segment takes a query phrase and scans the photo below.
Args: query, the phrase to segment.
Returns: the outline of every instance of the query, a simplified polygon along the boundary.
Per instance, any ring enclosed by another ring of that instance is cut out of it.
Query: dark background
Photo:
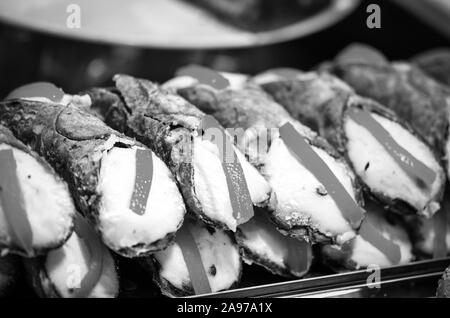
[[[121,72],[143,77],[156,81],[163,81],[169,79],[177,68],[188,63],[204,64],[220,70],[236,71],[253,74],[271,67],[289,66],[304,69],[308,69],[327,59],[331,58],[344,47],[353,42],[362,42],[370,44],[380,49],[391,59],[406,59],[419,52],[436,47],[450,46],[450,41],[389,0],[363,0],[360,7],[346,19],[333,27],[316,34],[300,39],[280,44],[248,49],[187,51],[179,50],[172,51],[168,50],[144,49],[122,46],[109,46],[63,39],[30,32],[0,24],[0,98],[19,85],[32,81],[41,80],[52,81],[69,93],[74,93],[92,86],[109,85],[112,75]],[[380,4],[381,10],[382,29],[368,29],[366,25],[367,14],[366,9],[370,3]]]

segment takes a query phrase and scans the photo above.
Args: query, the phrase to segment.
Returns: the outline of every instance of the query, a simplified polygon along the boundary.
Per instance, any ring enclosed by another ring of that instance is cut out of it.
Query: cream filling
[[[176,90],[194,86],[200,83],[197,78],[186,75],[178,76],[171,79],[164,83],[162,87],[166,89],[174,89]],[[229,81],[229,86],[225,89],[240,89],[244,87],[249,80],[249,76],[244,74],[236,73],[223,72],[219,72],[220,76],[221,75]],[[216,90],[216,89],[210,86],[211,89]]]
[[[67,186],[64,182],[53,173],[49,171],[43,166],[33,157],[23,151],[6,144],[0,144],[0,150],[12,149],[14,158],[16,160],[18,180],[23,194],[25,209],[31,228],[32,234],[32,246],[36,249],[45,248],[52,245],[60,243],[66,238],[73,225],[73,217],[75,213],[75,208]],[[0,240],[8,245],[12,244],[10,230],[5,218],[5,214],[0,201]]]
[[[406,149],[416,158],[422,162],[436,173],[436,178],[429,191],[425,191],[419,188],[395,161],[384,148],[367,129],[357,124],[353,120],[346,118],[344,125],[345,132],[348,140],[347,145],[348,155],[356,172],[369,187],[374,192],[380,192],[391,198],[397,198],[407,202],[422,214],[427,215],[432,215],[439,207],[439,203],[432,201],[441,188],[444,181],[442,169],[429,148],[412,134],[397,123],[380,116],[376,114],[372,113],[373,118],[384,127],[396,141],[400,145]],[[369,168],[365,170],[366,163],[369,163]]]
[[[322,192],[324,187],[309,170],[308,170],[294,157],[281,139],[277,138],[273,142],[265,159],[265,164],[263,173],[266,177],[276,195],[277,203],[275,210],[276,216],[290,226],[301,225],[310,225],[315,227],[323,233],[329,236],[348,239],[354,235],[346,235],[346,233],[353,233],[352,228],[330,195],[320,195],[318,191]],[[312,146],[313,149],[331,170],[349,194],[355,201],[355,195],[352,184],[352,177],[351,173],[343,163],[338,161],[332,157],[323,150],[316,147]]]
[[[226,233],[220,230],[215,230],[214,234],[210,234],[204,226],[195,225],[191,227],[191,232],[200,252],[201,258],[212,292],[228,289],[239,279],[241,270],[240,256],[238,247],[234,244]],[[161,266],[160,274],[161,278],[166,280],[175,287],[182,290],[184,286],[191,284],[188,270],[181,249],[177,242],[166,249],[153,255]]]
[[[46,97],[41,97],[38,96],[34,97],[22,97],[21,99],[25,100],[41,102],[46,103],[55,103],[55,102]],[[72,95],[64,94],[62,98],[58,103],[63,105],[67,105],[71,102],[73,97]],[[89,98],[89,96],[87,95],[85,95],[81,98]]]
[[[194,154],[193,158],[194,170],[194,182],[196,195],[200,202],[204,213],[211,219],[223,223],[232,231],[236,231],[237,222],[233,215],[233,211],[230,199],[226,177],[223,170],[218,148],[210,141],[199,138],[195,138],[194,143]],[[234,148],[235,152],[243,170],[252,202],[256,205],[269,199],[271,192],[270,186],[254,167],[250,165],[240,151]]]
[[[262,86],[271,83],[278,82],[283,80],[285,79],[281,76],[277,74],[272,72],[270,70],[266,72],[264,72],[255,76],[251,79],[252,82],[260,86]]]
[[[50,251],[46,260],[45,266],[48,276],[60,295],[65,298],[73,297],[73,293],[80,285],[82,280],[88,272],[89,267],[92,261],[92,256],[85,242],[74,232],[67,242],[61,247],[55,250]],[[106,247],[102,244],[103,262],[102,273],[99,280],[92,290],[88,297],[91,298],[111,298],[117,296],[119,289],[119,280],[113,259],[110,253]]]
[[[169,80],[162,85],[163,90],[164,89],[173,89],[175,90],[182,89],[193,86],[197,84],[198,84],[198,80],[193,77],[189,76],[185,75],[187,76],[181,76],[175,77]]]
[[[285,238],[282,234],[275,229],[275,225],[272,230],[266,226],[262,226],[250,220],[250,221],[244,224],[239,227],[245,237],[245,238],[242,244],[253,253],[266,262],[272,262],[282,268],[286,268],[285,260],[288,253],[288,249],[286,245]]]
[[[239,243],[249,250],[259,258],[258,263],[268,266],[269,262],[277,265],[277,266],[286,270],[292,270],[286,263],[286,259],[287,259],[290,251],[288,246],[287,239],[292,239],[286,237],[277,230],[274,224],[271,224],[269,220],[262,220],[256,218],[269,218],[265,215],[259,215],[261,216],[256,216],[248,222],[238,227],[242,233],[242,242]],[[246,262],[251,264],[252,260],[246,258]],[[256,212],[260,214],[264,212]],[[301,244],[300,240],[297,244]]]
[[[400,247],[401,257],[399,264],[406,264],[412,261],[414,257],[412,253],[412,246],[407,233],[402,227],[389,224],[383,217],[375,213],[368,212],[366,217],[383,236],[395,243]],[[365,240],[359,235],[355,239],[351,258],[357,265],[357,267],[367,267],[371,265],[375,265],[381,267],[385,267],[394,265],[383,253],[369,242]]]
[[[221,72],[220,73],[221,75],[229,81],[229,87],[227,88],[234,89],[240,89],[244,88],[247,83],[248,83],[249,77],[248,75],[239,73]]]
[[[147,252],[150,247],[142,245],[154,244],[159,240],[165,238],[168,234],[176,232],[183,220],[185,212],[185,207],[181,195],[167,166],[153,153],[153,175],[151,187],[147,202],[145,213],[141,215],[136,214],[129,207],[134,188],[136,169],[135,159],[137,147],[129,148],[119,148],[115,147],[103,154],[98,187],[98,191],[101,195],[100,212],[99,216],[100,230],[107,245],[115,250],[126,248],[134,249],[137,255]]]

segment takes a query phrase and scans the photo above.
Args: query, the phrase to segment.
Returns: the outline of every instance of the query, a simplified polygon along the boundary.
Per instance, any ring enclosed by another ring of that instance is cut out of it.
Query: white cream
[[[197,84],[198,84],[198,80],[193,77],[189,76],[179,76],[171,79],[166,82],[162,85],[162,88],[167,89],[172,89],[176,90],[185,88],[193,86]]]
[[[249,76],[245,74],[237,73],[224,72],[220,72],[221,75],[229,81],[229,85],[228,88],[231,89],[243,89],[247,83],[249,79]]]
[[[178,76],[164,83],[162,87],[166,89],[174,89],[176,90],[194,86],[195,85],[200,84],[198,79],[186,75]],[[249,76],[244,74],[236,73],[223,72],[219,72],[219,74],[229,81],[229,86],[225,89],[240,89],[244,87],[249,80]],[[213,87],[208,85],[208,89],[209,88],[213,90],[217,90]]]
[[[284,78],[275,73],[268,71],[269,72],[264,72],[253,77],[251,80],[254,83],[261,86],[272,83],[282,81],[283,79]]]
[[[394,265],[381,251],[358,235],[355,240],[353,252],[351,259],[357,264],[358,264],[358,268],[368,267],[370,265],[376,265],[380,267],[386,267]],[[405,242],[394,239],[393,242],[400,246],[401,259],[398,265],[410,263],[413,257],[411,250],[411,245],[409,242]],[[388,238],[387,234],[383,233],[384,237]]]
[[[154,244],[159,240],[165,238],[168,234],[176,232],[184,217],[185,207],[181,195],[167,166],[153,153],[153,175],[152,182],[144,215],[138,215],[130,209],[130,202],[134,188],[136,170],[135,159],[137,147],[129,148],[119,148],[115,147],[104,153],[101,163],[101,167],[98,190],[101,195],[99,226],[103,239],[108,246],[115,250],[126,248],[133,248],[138,255],[147,252],[148,247],[135,245]]]
[[[75,208],[67,186],[63,181],[52,172],[46,170],[46,168],[33,157],[23,151],[6,144],[0,144],[0,150],[12,149],[14,158],[17,166],[17,174],[25,205],[25,211],[31,227],[32,235],[32,244],[33,248],[38,249],[45,248],[62,242],[68,236],[73,224],[73,217],[75,214]],[[10,230],[6,221],[4,211],[0,203],[0,240],[8,244],[11,240]]]
[[[194,225],[191,228],[191,232],[200,252],[201,258],[212,292],[223,290],[230,288],[239,278],[242,266],[238,247],[233,243],[228,235],[224,231],[217,230],[211,235],[204,226]],[[189,273],[179,245],[175,243],[163,251],[154,254],[155,258],[161,266],[160,276],[169,282],[178,289],[183,289],[183,285],[190,285],[190,280]],[[213,265],[215,268],[215,273],[213,276],[210,270]]]
[[[74,291],[79,288],[82,280],[88,272],[92,259],[91,252],[83,240],[74,232],[67,242],[61,247],[55,250],[50,251],[46,260],[45,266],[48,276],[60,295],[65,298],[73,297]],[[119,289],[119,279],[116,270],[113,258],[106,247],[102,244],[103,262],[102,272],[99,280],[95,285],[88,297],[91,298],[111,298],[117,296]]]
[[[288,251],[286,244],[283,244],[283,241],[277,238],[274,234],[264,230],[263,228],[255,228],[250,231],[248,230],[243,230],[246,236],[246,239],[243,245],[247,248],[253,253],[263,260],[269,262],[273,262],[278,266],[282,268],[287,268],[284,261]],[[248,263],[252,263],[252,261],[246,260]],[[282,236],[281,232],[278,234]]]
[[[267,262],[272,262],[284,269],[286,266],[284,261],[288,252],[288,249],[285,238],[281,233],[276,230],[275,226],[271,229],[265,226],[260,226],[259,223],[255,223],[251,220],[239,227],[245,238],[242,244],[253,253]]]
[[[436,173],[436,178],[430,190],[426,191],[419,188],[403,170],[371,133],[365,128],[348,118],[346,119],[344,124],[345,134],[348,140],[347,147],[348,151],[348,155],[356,172],[369,187],[375,192],[381,192],[392,198],[399,198],[413,206],[421,213],[427,216],[431,216],[439,207],[439,203],[431,201],[441,188],[443,181],[443,171],[430,149],[416,137],[397,123],[380,116],[376,114],[372,113],[373,118],[385,128],[391,135],[397,143],[406,149],[415,157]],[[369,168],[365,170],[366,163],[369,163]]]
[[[210,218],[225,224],[230,230],[235,231],[237,224],[236,219],[234,218],[225,174],[223,170],[218,148],[210,141],[199,138],[195,138],[194,143],[194,154],[193,158],[194,170],[194,182],[196,194],[201,204],[204,213]],[[256,205],[269,199],[271,191],[270,185],[266,181],[253,166],[248,163],[243,155],[235,147],[234,150],[242,167],[252,202]]]
[[[381,234],[384,237],[397,244],[400,248],[401,258],[399,264],[406,264],[412,261],[414,257],[412,251],[412,246],[407,233],[402,227],[389,224],[383,217],[375,213],[367,213],[366,220],[371,222],[374,226]],[[365,240],[359,235],[357,235],[354,242],[351,259],[360,267],[366,267],[370,265],[376,265],[380,267],[385,267],[394,265],[384,254],[369,242]]]
[[[269,182],[276,195],[277,203],[275,210],[277,217],[294,226],[310,223],[323,233],[332,236],[341,236],[348,232],[353,232],[352,228],[346,220],[333,199],[329,194],[323,196],[317,193],[317,189],[322,189],[323,186],[310,171],[305,168],[292,154],[281,139],[277,138],[273,142],[265,159],[265,165],[262,172]],[[313,146],[312,148],[331,170],[352,198],[355,200],[355,195],[352,184],[352,175],[345,165],[329,155],[323,150]]]
[[[35,101],[45,103],[56,103],[50,99],[46,97],[43,97],[37,96],[35,97],[23,97],[20,99],[31,101]],[[72,95],[64,94],[62,98],[58,103],[63,105],[67,105],[71,102],[73,97]],[[81,98],[85,99],[90,97],[87,95],[83,95]]]
[[[292,240],[292,239],[281,234],[269,220],[260,219],[269,217],[265,215],[256,215],[253,219],[239,227],[239,229],[242,233],[239,240],[239,244],[247,249],[259,259],[258,262],[262,265],[266,265],[270,262],[276,264],[277,266],[286,270],[292,271],[294,269],[288,267],[286,260],[290,252],[288,240]],[[246,263],[252,264],[252,259],[245,259]],[[305,273],[293,273],[299,276]],[[302,243],[298,240],[299,248]],[[265,213],[261,211],[257,213]]]

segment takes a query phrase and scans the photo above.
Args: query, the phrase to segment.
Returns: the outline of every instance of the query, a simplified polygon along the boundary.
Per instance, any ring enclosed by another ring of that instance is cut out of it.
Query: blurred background
[[[450,46],[450,0],[338,0],[302,1],[309,5],[316,2],[314,8],[299,15],[280,13],[283,23],[274,22],[257,28],[236,26],[236,21],[230,22],[206,11],[181,0],[86,1],[42,0],[0,0],[0,97],[5,96],[12,89],[27,82],[39,80],[52,81],[69,93],[74,93],[92,86],[109,85],[112,75],[121,72],[158,81],[168,80],[180,66],[190,63],[202,64],[221,70],[254,73],[273,67],[285,66],[308,69],[333,56],[344,47],[353,42],[364,42],[379,48],[391,59],[407,59],[419,52],[433,48]],[[366,24],[367,8],[371,4],[378,4],[381,9],[381,29],[369,29]],[[70,3],[78,4],[81,9],[81,28],[70,28],[65,25],[71,12],[65,11]]]

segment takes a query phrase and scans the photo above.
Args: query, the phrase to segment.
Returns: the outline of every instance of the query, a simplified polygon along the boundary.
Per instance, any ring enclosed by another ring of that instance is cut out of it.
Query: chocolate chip
[[[207,226],[209,227],[206,227],[206,228],[210,235],[213,235],[215,233],[215,229],[211,227]]]
[[[31,179],[31,175],[28,175],[27,178],[30,179]]]
[[[328,193],[324,186],[322,185],[320,185],[317,189],[316,187],[316,191],[319,195],[323,196],[326,196]]]
[[[420,189],[425,189],[423,190],[427,189],[427,185],[423,180],[419,178],[415,178],[416,183]]]
[[[217,270],[215,266],[216,265],[212,265],[209,269],[209,274],[213,276],[215,276],[217,272]]]
[[[366,162],[368,163],[366,164],[364,170],[367,171],[370,165],[370,162]]]

